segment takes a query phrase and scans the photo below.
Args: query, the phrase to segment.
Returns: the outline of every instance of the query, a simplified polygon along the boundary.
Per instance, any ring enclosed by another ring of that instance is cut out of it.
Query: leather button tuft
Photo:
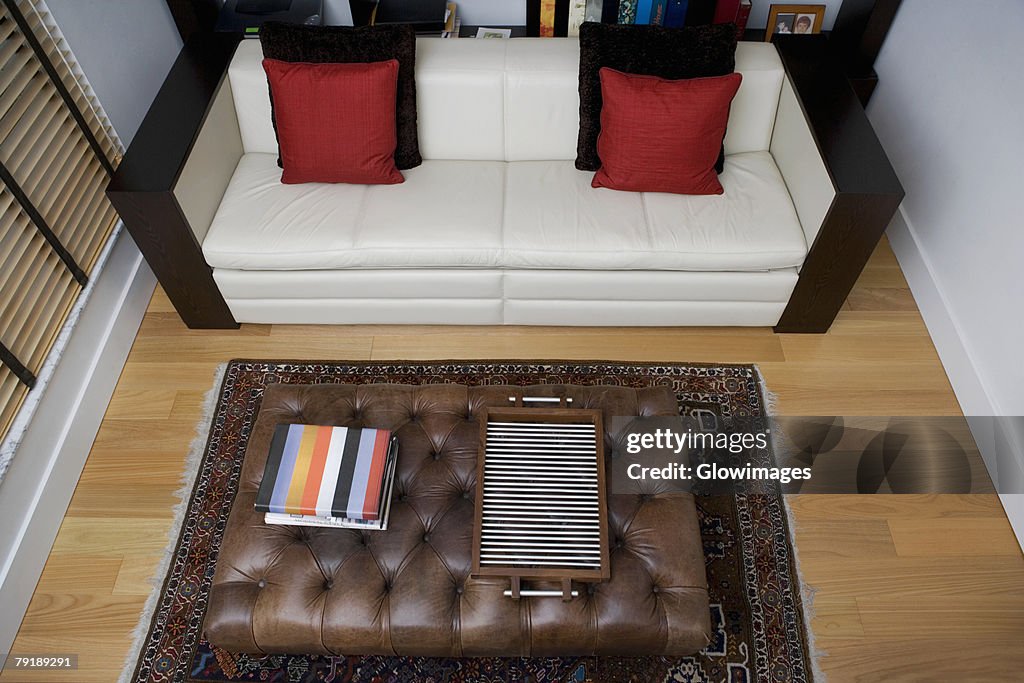
[[[422,538],[423,542],[425,543],[429,543],[431,539],[431,537],[430,533],[425,533]]]
[[[652,587],[652,592],[656,594],[660,592],[660,591],[659,587],[655,585],[655,586]]]
[[[467,490],[462,492],[462,498],[465,499],[469,499],[471,496],[471,492]]]
[[[330,590],[334,587],[334,583],[332,579],[327,579],[324,585],[324,589],[326,590]]]
[[[266,580],[261,578],[256,584],[258,588],[265,588],[267,584]]]
[[[461,586],[457,586],[456,591],[456,593],[460,595],[464,593],[464,587],[460,585]]]
[[[404,494],[401,494],[398,498],[399,501],[404,503],[408,501],[408,495]]]
[[[433,460],[438,461],[441,459],[441,454],[438,452],[433,452],[432,455]]]

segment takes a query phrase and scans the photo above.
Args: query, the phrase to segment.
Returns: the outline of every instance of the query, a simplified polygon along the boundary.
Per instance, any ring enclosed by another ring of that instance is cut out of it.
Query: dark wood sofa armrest
[[[205,125],[229,125],[234,113],[226,80],[227,67],[240,39],[236,34],[197,34],[183,47],[107,188],[107,195],[184,322],[191,328],[238,328],[213,278],[212,270],[202,257],[201,242],[241,153],[241,143],[211,131],[203,135]]]
[[[806,257],[793,293],[775,332],[821,333],[828,330],[904,197],[904,191],[853,89],[843,74],[841,66],[833,59],[825,36],[777,36],[775,41],[789,80],[796,94],[836,193]]]

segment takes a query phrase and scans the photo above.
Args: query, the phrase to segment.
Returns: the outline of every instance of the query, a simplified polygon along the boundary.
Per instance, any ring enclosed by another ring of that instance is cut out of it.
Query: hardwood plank
[[[821,637],[835,638],[854,637],[863,637],[865,633],[856,599],[829,595],[816,595],[813,602],[814,614],[811,623],[813,631]]]
[[[121,570],[122,560],[120,556],[102,557],[72,553],[54,553],[48,560],[46,568],[35,590],[43,594],[53,594],[65,592],[72,588],[76,593],[92,594],[111,594],[115,586],[116,578]]]
[[[851,292],[848,299],[851,309],[856,311],[860,310],[911,311],[917,310],[916,303],[909,289],[889,287],[860,287]]]
[[[784,360],[781,343],[776,336],[753,335],[738,337],[702,334],[686,331],[653,331],[625,334],[581,328],[576,334],[536,332],[525,330],[514,330],[504,334],[435,333],[429,337],[430,344],[424,344],[422,336],[403,334],[385,334],[374,336],[372,359],[497,358],[592,359],[613,360],[699,362],[759,362]]]
[[[969,633],[972,638],[1010,634],[1024,634],[1024,597],[1019,590],[995,596],[913,596],[894,600],[890,597],[857,597],[856,603],[865,635],[875,638],[896,638],[925,629],[936,638],[952,638]]]
[[[846,558],[895,556],[896,552],[885,520],[859,519],[833,521],[819,519],[812,523],[798,517],[795,533],[801,561],[815,560],[823,563],[827,560],[835,564]]]
[[[854,518],[942,519],[962,517],[1003,518],[1003,509],[996,495],[985,495],[923,494],[919,495],[878,495],[868,496],[846,495],[801,495],[787,496],[787,502],[800,520]]]
[[[812,566],[804,575],[826,600],[844,601],[857,599],[876,600],[880,604],[891,605],[903,598],[936,600],[977,598],[983,600],[1016,595],[1020,590],[1019,581],[1024,571],[1024,559],[1007,555],[1000,557],[950,557],[946,558],[920,557],[853,557],[840,564],[831,565],[827,572]],[[822,610],[816,598],[815,609],[819,614]],[[908,576],[914,576],[913,584],[907,581]]]
[[[981,519],[951,519],[936,523],[930,520],[914,519],[890,519],[888,524],[897,553],[905,557],[946,557],[967,554],[978,556],[1007,556],[1016,557],[1020,555],[1020,547],[1016,545],[1012,530],[1006,517],[993,517]]]
[[[830,329],[826,336],[841,336],[850,335],[870,337],[877,335],[883,335],[887,337],[908,336],[929,337],[922,318],[917,310],[911,311],[856,311],[848,308],[839,316]]]
[[[878,334],[868,335],[778,335],[786,358],[796,358],[802,363],[827,362],[839,365],[862,364],[878,360],[878,347],[883,344],[886,349],[886,362],[900,361],[905,362],[938,362],[938,356],[930,339],[926,336],[897,335],[880,338]]]
[[[175,392],[157,389],[151,390],[127,390],[115,393],[108,406],[105,417],[111,419],[159,420],[169,417],[175,397]]]
[[[162,552],[167,544],[167,533],[170,523],[172,511],[167,509],[165,519],[134,519],[83,517],[66,517],[50,554],[114,556],[127,553],[153,553]]]
[[[910,683],[932,683],[938,681],[1019,681],[1018,672],[1024,669],[1024,648],[1020,647],[1019,634],[1008,634],[1001,637],[971,638],[969,633],[963,633],[958,637],[931,638],[917,634],[905,633],[899,637],[882,639],[854,638],[828,638],[828,656],[822,660],[822,667],[830,683],[875,683],[879,681],[895,681]]]
[[[133,595],[147,597],[154,588],[153,576],[162,554],[133,554],[125,557],[118,570],[111,591],[112,595]]]

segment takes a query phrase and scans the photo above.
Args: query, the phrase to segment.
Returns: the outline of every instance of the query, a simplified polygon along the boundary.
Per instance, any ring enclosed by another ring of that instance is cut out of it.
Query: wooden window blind
[[[86,285],[117,222],[117,215],[103,192],[122,154],[119,142],[42,2],[30,0],[0,0],[0,229],[0,439],[6,434],[17,412],[34,383],[73,306]]]

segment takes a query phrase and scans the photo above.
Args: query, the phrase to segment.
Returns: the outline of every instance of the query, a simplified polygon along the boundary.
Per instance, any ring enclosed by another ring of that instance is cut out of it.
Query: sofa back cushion
[[[575,38],[517,38],[509,40],[464,39],[450,40],[426,37],[417,40],[416,81],[420,151],[424,159],[520,161],[572,160],[576,158],[579,118],[579,44]],[[768,150],[784,74],[776,48],[770,43],[740,42],[736,52],[736,71],[743,75],[742,84],[732,104],[724,146],[726,154]],[[228,71],[245,153],[278,153],[271,121],[270,102],[259,40],[242,41]]]

